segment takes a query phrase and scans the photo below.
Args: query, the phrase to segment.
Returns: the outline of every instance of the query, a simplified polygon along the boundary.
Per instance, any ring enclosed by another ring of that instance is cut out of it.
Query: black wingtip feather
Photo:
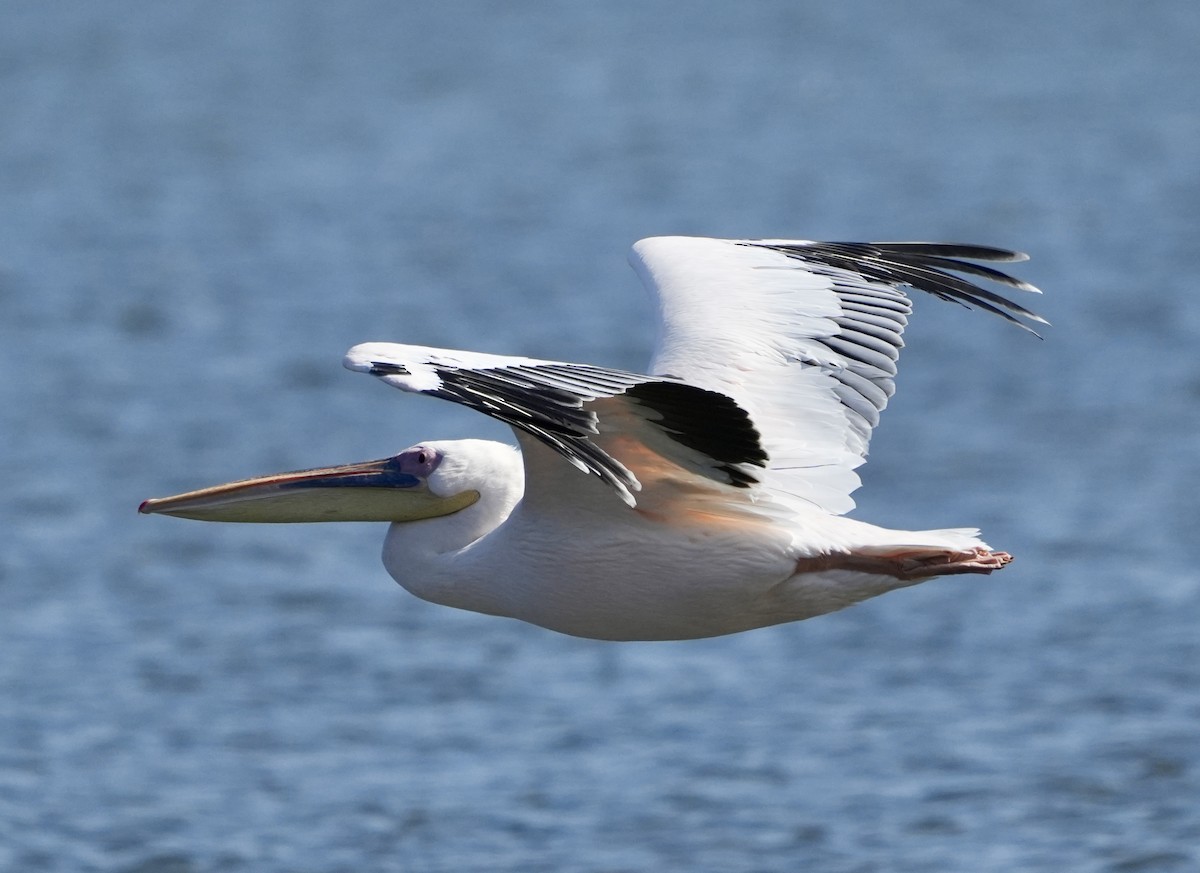
[[[380,362],[376,361],[371,363],[368,371],[370,375],[380,377],[392,375],[410,375],[408,368],[400,364],[388,362]]]
[[[1019,251],[975,244],[915,242],[873,242],[864,244],[852,243],[833,243],[837,245],[866,245],[888,253],[907,253],[919,256],[929,256],[941,258],[962,258],[977,260],[999,262],[1020,262],[1029,260],[1029,255]]]
[[[902,242],[810,242],[789,244],[755,243],[805,262],[845,271],[893,286],[906,285],[943,299],[979,308],[997,315],[1040,338],[1040,334],[1021,319],[1048,325],[1044,318],[1011,299],[988,289],[962,276],[978,277],[1017,290],[1040,293],[1036,287],[996,269],[976,264],[971,261],[1016,262],[1027,260],[1028,256],[1022,252],[987,246],[952,243]]]

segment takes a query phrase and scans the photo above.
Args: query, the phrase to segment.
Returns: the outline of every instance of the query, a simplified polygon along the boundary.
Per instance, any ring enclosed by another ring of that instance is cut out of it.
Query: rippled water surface
[[[1190,871],[1200,868],[1200,586],[1194,558],[1200,510],[1200,306],[1197,291],[1200,6],[1192,2],[826,3],[34,3],[0,5],[0,532],[0,869],[158,873],[360,871]],[[940,580],[806,623],[695,643],[607,645],[423,604],[398,590],[378,563],[382,529],[367,525],[221,527],[134,515],[140,499],[255,473],[381,456],[423,438],[507,433],[467,411],[389,391],[338,366],[347,346],[377,338],[642,367],[653,339],[649,308],[623,258],[631,241],[652,233],[983,241],[1032,251],[1020,274],[1048,290],[1037,306],[1055,323],[1042,343],[981,313],[920,300],[896,396],[875,441],[857,516],[905,528],[976,524],[1019,561],[996,577]]]

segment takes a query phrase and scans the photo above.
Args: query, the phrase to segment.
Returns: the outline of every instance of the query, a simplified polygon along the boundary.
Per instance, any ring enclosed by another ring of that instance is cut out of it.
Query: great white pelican
[[[520,448],[482,440],[428,441],[381,460],[255,478],[144,502],[139,511],[212,521],[260,522],[389,521],[382,561],[393,578],[414,595],[439,604],[523,620],[561,633],[608,640],[656,640],[710,637],[817,616],[939,575],[992,573],[1010,563],[1010,554],[989,548],[975,529],[892,530],[847,518],[873,429],[894,390],[896,364],[910,307],[905,287],[988,311],[1024,328],[1045,320],[987,286],[1038,289],[979,262],[1023,261],[1022,253],[970,244],[864,243],[659,237],[637,242],[630,260],[657,303],[660,339],[645,375],[601,366],[374,342],[350,348],[344,365],[397,388],[460,403],[511,425]]]

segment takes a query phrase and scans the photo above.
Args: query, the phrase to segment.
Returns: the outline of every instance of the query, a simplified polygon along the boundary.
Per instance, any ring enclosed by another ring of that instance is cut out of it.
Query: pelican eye
[[[397,456],[397,461],[401,470],[406,473],[423,478],[426,478],[435,471],[441,462],[443,455],[439,450],[423,445],[418,445],[405,450]]]

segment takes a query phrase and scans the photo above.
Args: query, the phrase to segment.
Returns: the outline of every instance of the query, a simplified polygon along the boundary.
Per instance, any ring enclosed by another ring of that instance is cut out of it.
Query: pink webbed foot
[[[801,559],[796,566],[797,573],[838,569],[892,576],[902,580],[914,580],[946,575],[967,574],[988,574],[1009,564],[1013,559],[1009,553],[979,548],[966,551],[924,548],[913,548],[882,552],[857,552]]]
[[[951,551],[931,552],[924,550],[906,553],[901,552],[887,557],[896,569],[890,574],[902,579],[913,579],[946,575],[965,574],[988,574],[1005,566],[1014,559],[1006,552],[977,548],[969,551]]]

